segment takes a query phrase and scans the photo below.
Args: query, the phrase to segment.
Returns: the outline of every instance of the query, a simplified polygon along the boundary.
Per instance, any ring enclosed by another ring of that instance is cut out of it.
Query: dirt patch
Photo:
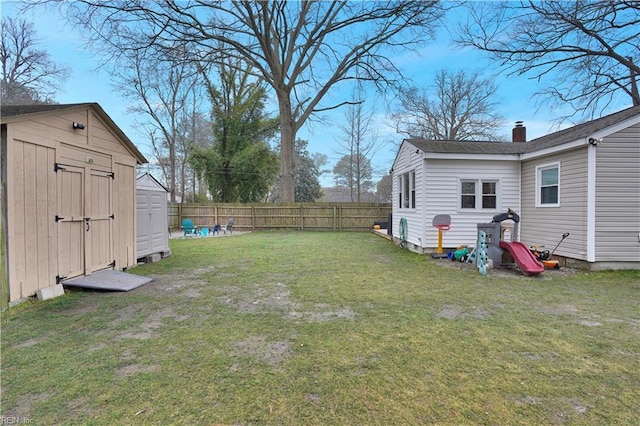
[[[446,305],[439,311],[434,315],[438,318],[442,318],[451,320],[462,319],[467,319],[471,318],[476,319],[482,319],[486,318],[490,314],[484,308],[480,307],[463,307],[456,305]]]
[[[233,349],[233,355],[236,357],[249,358],[257,362],[266,364],[278,370],[281,364],[291,357],[292,353],[292,343],[288,341],[279,341],[269,342],[264,336],[254,336],[235,343]]]
[[[303,320],[309,322],[325,322],[330,321],[336,319],[342,319],[353,320],[357,314],[349,308],[344,308],[342,309],[336,310],[298,312],[295,311],[289,312],[289,317],[293,319]]]
[[[160,370],[160,365],[149,365],[131,364],[120,368],[116,370],[116,375],[121,376],[130,376],[143,373],[155,372]]]
[[[29,419],[35,409],[35,405],[50,400],[55,394],[52,392],[44,392],[46,393],[25,394],[21,396],[17,403],[19,405],[7,409],[7,407],[3,405],[3,411],[0,420],[13,418],[14,419]],[[3,392],[8,391],[3,388]]]
[[[30,347],[38,344],[44,341],[46,339],[42,338],[32,338],[13,346],[16,348],[21,348]]]

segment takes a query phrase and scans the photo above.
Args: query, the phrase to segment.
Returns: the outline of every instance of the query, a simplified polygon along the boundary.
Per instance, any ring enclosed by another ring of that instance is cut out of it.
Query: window
[[[399,204],[399,208],[403,208],[407,209],[416,207],[416,199],[415,188],[416,184],[415,171],[411,171],[403,174],[398,177]]]
[[[496,210],[498,207],[498,197],[497,193],[498,183],[497,181],[471,180],[462,180],[460,183],[460,209],[479,209]]]
[[[415,172],[411,170],[410,174],[411,188],[411,208],[416,208],[416,198],[415,189],[416,185],[415,176]]]
[[[482,209],[496,209],[497,205],[496,182],[482,182]]]
[[[549,165],[539,166],[536,169],[536,185],[537,187],[536,206],[559,206],[559,181],[560,172],[559,163]]]
[[[463,181],[461,187],[462,191],[461,192],[461,208],[466,209],[475,209],[476,205],[476,199],[475,195],[476,189],[475,190],[476,181],[468,182]]]

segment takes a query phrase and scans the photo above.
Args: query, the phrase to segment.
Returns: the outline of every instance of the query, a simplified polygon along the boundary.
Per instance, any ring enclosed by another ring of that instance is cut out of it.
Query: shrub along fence
[[[330,203],[262,204],[190,204],[168,203],[169,228],[175,230],[180,229],[183,219],[190,219],[199,227],[212,227],[217,224],[225,225],[230,218],[234,218],[234,229],[241,231],[253,231],[275,229],[319,230],[339,230],[360,231],[373,229],[374,222],[386,222],[392,210],[391,203]]]

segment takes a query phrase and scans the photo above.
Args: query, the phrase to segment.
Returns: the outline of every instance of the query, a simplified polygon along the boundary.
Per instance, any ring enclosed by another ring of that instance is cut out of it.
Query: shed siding
[[[114,255],[116,263],[115,269],[122,269],[131,267],[136,265],[136,193],[135,189],[136,171],[136,167],[135,163],[132,159],[131,162],[118,162],[114,164],[114,211],[115,217],[113,222],[114,236]]]
[[[110,130],[103,121],[92,112],[90,112],[90,124],[91,122],[89,144],[91,148],[102,150],[106,150],[110,152],[129,156],[130,154],[125,147],[115,138]]]
[[[393,168],[392,205],[393,206],[392,229],[394,237],[400,238],[400,221],[403,217],[407,222],[407,241],[412,244],[419,247],[423,247],[424,235],[424,221],[423,217],[425,206],[425,201],[424,197],[425,193],[423,178],[424,168],[422,154],[416,152],[416,147],[404,141],[401,147],[396,158]],[[416,208],[400,208],[398,179],[405,173],[415,170],[416,189],[415,187],[416,204]]]
[[[522,162],[522,215],[520,238],[527,245],[538,244],[550,249],[556,246],[565,232],[569,232],[570,236],[556,249],[556,254],[582,260],[587,260],[587,147],[583,147],[569,151]],[[559,207],[536,207],[536,167],[553,163],[560,163]]]
[[[55,282],[57,271],[57,237],[54,219],[56,206],[55,174],[53,170],[55,151],[51,148],[19,140],[12,140],[12,134],[9,129],[8,135],[7,190],[8,248],[10,295],[10,300],[15,300],[32,295],[39,289],[41,282]]]
[[[596,231],[595,235],[596,245],[596,261],[621,261],[640,262],[640,123],[607,137],[596,147]]]
[[[427,159],[426,164],[426,189],[427,207],[425,211],[426,233],[425,238],[428,247],[436,247],[438,231],[430,225],[434,216],[438,214],[447,214],[451,216],[451,229],[443,234],[443,247],[456,247],[463,244],[475,247],[477,236],[477,224],[491,222],[493,216],[510,208],[516,211],[520,209],[519,178],[520,167],[517,161],[439,160]],[[473,209],[460,209],[460,187],[459,183],[461,179],[470,180],[490,180],[497,181],[497,208],[489,210]]]

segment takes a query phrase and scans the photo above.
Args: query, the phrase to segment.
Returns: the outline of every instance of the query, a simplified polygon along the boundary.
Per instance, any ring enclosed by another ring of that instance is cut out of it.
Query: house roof
[[[437,141],[418,138],[404,139],[424,152],[437,153],[464,154],[524,154],[559,146],[582,138],[586,138],[595,133],[635,116],[640,117],[640,106],[636,106],[590,121],[540,137],[524,143],[500,142],[450,141]]]
[[[119,138],[121,138],[125,145],[136,158],[139,164],[147,163],[148,161],[143,154],[139,151],[135,145],[107,114],[98,103],[79,103],[75,104],[46,104],[24,105],[8,105],[0,107],[0,117],[3,124],[11,121],[15,121],[14,118],[35,114],[40,114],[59,110],[79,108],[91,108],[113,129]]]

